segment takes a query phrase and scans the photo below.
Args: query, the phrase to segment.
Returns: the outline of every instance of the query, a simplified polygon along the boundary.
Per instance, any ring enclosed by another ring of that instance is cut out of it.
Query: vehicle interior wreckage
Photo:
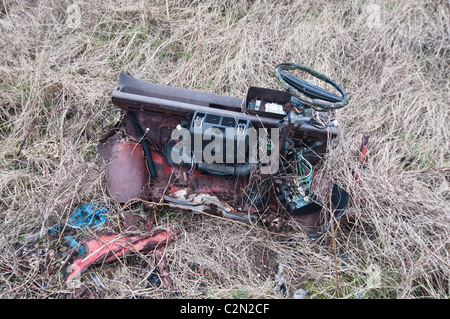
[[[97,149],[106,162],[105,174],[108,194],[116,201],[122,204],[134,199],[141,199],[150,202],[163,202],[174,207],[199,212],[206,212],[226,218],[247,222],[260,223],[267,229],[276,231],[281,229],[288,218],[294,218],[304,227],[310,239],[317,239],[326,232],[331,220],[337,220],[343,215],[349,200],[349,194],[322,174],[321,169],[328,142],[338,135],[337,121],[329,120],[324,124],[319,115],[327,115],[348,104],[348,96],[341,86],[326,76],[300,64],[282,63],[275,67],[275,75],[284,90],[277,90],[253,86],[249,87],[245,98],[233,97],[151,83],[134,77],[122,71],[112,95],[112,103],[120,110],[121,118],[100,140]],[[334,87],[340,93],[338,95],[292,75],[294,70],[303,71]],[[321,196],[318,185],[322,185],[331,195]]]

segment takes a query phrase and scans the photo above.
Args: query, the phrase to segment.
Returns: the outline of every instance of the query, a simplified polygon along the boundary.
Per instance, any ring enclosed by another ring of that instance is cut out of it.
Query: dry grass
[[[73,28],[68,22],[68,7],[73,1],[43,0],[39,1],[5,0],[0,5],[0,194],[0,297],[5,298],[60,298],[72,296],[74,290],[62,283],[58,270],[64,258],[64,241],[45,237],[34,243],[28,236],[64,221],[79,204],[89,201],[111,206],[110,220],[105,230],[117,231],[116,219],[120,207],[111,203],[105,191],[103,161],[96,151],[97,140],[102,135],[100,122],[112,109],[110,95],[122,69],[141,79],[157,83],[243,97],[249,85],[281,89],[273,76],[273,68],[280,62],[302,63],[328,75],[342,85],[350,95],[350,105],[336,113],[341,125],[339,144],[331,149],[326,164],[329,174],[353,194],[352,170],[359,170],[355,155],[364,132],[370,134],[367,168],[362,172],[357,199],[347,210],[351,224],[335,229],[333,241],[313,244],[306,237],[304,231],[291,221],[284,233],[292,237],[279,237],[213,218],[165,209],[157,214],[162,227],[175,226],[182,234],[164,251],[178,292],[185,298],[289,298],[299,288],[309,289],[310,298],[448,298],[450,281],[450,196],[449,131],[450,8],[446,1],[231,1],[134,1],[130,0],[78,2],[81,14],[80,26]],[[99,289],[106,298],[169,297],[164,287],[149,286],[145,280],[155,265],[142,265],[140,258],[128,258],[122,262],[93,268],[82,277],[82,283],[91,290]],[[281,295],[276,282],[285,281],[287,296]],[[370,20],[379,8],[380,20],[374,24]],[[35,254],[23,252],[31,243],[35,246]],[[152,264],[155,260],[150,253],[147,260]]]

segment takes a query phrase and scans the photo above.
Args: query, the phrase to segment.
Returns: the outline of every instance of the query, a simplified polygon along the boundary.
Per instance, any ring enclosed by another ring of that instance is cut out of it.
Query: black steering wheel
[[[280,83],[288,92],[302,103],[311,107],[318,111],[329,111],[329,110],[341,108],[349,102],[347,94],[340,85],[328,77],[308,67],[299,64],[289,63],[280,63],[275,70],[275,76]],[[286,72],[286,70],[302,70],[325,82],[330,84],[337,89],[342,96],[339,96],[328,91],[304,80],[298,78]]]

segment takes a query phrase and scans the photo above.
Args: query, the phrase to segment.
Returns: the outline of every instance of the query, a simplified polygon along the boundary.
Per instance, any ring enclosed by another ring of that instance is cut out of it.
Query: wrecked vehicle
[[[122,203],[135,199],[141,199],[157,203],[162,201],[175,207],[195,211],[204,211],[227,218],[254,223],[260,222],[269,229],[280,229],[287,218],[297,218],[299,222],[309,233],[310,238],[317,238],[326,230],[324,212],[330,206],[336,219],[342,216],[348,201],[348,194],[337,185],[327,180],[319,170],[327,149],[327,142],[337,136],[337,125],[333,121],[325,124],[317,118],[317,114],[341,108],[348,103],[347,93],[338,84],[326,76],[304,66],[290,63],[282,63],[275,68],[275,76],[286,91],[257,87],[249,87],[245,98],[232,97],[146,82],[121,72],[118,83],[112,94],[112,103],[120,109],[122,119],[99,141],[98,152],[106,161],[106,178],[109,195],[115,200]],[[291,69],[304,71],[334,87],[342,96],[337,95],[288,73]],[[332,196],[321,196],[313,189],[316,184],[326,184]]]

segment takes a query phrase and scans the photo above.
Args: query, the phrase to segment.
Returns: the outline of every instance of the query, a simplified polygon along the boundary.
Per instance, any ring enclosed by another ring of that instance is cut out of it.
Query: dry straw
[[[255,1],[134,1],[130,0],[81,2],[47,0],[35,1],[2,1],[0,7],[0,85],[0,298],[63,298],[73,296],[74,289],[65,285],[58,271],[68,252],[62,252],[63,240],[42,236],[51,225],[65,221],[79,203],[92,202],[111,206],[110,219],[105,231],[118,231],[116,222],[121,206],[110,202],[104,186],[104,162],[96,151],[102,119],[113,111],[110,96],[121,69],[130,72],[133,76],[156,83],[242,97],[250,85],[281,89],[273,76],[274,67],[281,62],[301,63],[329,76],[343,86],[351,97],[349,105],[335,114],[341,126],[338,141],[331,144],[325,166],[327,174],[353,195],[354,191],[353,171],[361,174],[358,192],[341,223],[331,230],[327,240],[313,243],[292,219],[281,237],[206,216],[164,208],[157,215],[161,227],[174,226],[182,233],[164,252],[177,290],[184,298],[291,298],[297,289],[308,289],[308,298],[449,298],[449,243],[450,195],[449,132],[450,8],[445,1]],[[154,259],[150,253],[144,266],[138,257],[91,269],[80,279],[86,295],[114,298],[148,297],[164,298],[169,296],[164,287],[149,285]],[[370,135],[365,171],[359,168],[356,155],[363,134]],[[133,210],[145,217],[148,212],[138,206]]]

